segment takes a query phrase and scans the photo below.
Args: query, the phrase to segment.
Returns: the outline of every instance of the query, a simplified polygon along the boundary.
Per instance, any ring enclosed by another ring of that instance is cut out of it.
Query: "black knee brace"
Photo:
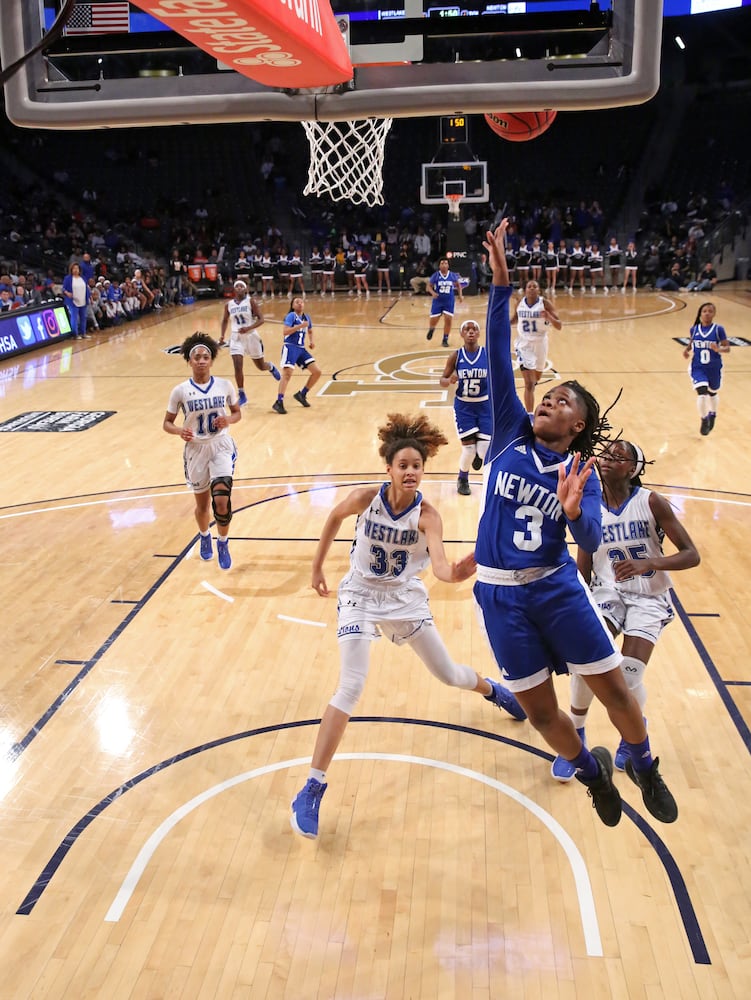
[[[227,526],[231,523],[232,516],[231,501],[230,497],[233,481],[232,477],[218,477],[211,482],[211,488],[212,508],[217,525],[222,526]],[[221,514],[217,509],[216,502],[216,496],[227,496],[227,514]]]

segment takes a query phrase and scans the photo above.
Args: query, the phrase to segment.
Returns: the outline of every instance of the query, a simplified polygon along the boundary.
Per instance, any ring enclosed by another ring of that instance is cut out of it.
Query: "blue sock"
[[[301,394],[304,398],[307,395],[308,391],[308,390],[307,386],[304,386],[301,390]]]
[[[632,765],[635,771],[642,772],[648,771],[652,766],[653,760],[648,736],[644,741],[636,744],[626,743],[630,751]]]
[[[580,773],[581,777],[586,778],[597,778],[600,773],[599,763],[587,748],[583,746],[581,751],[575,758],[570,761]]]
[[[460,470],[458,474],[458,478],[461,480],[468,480],[468,472],[462,471]]]

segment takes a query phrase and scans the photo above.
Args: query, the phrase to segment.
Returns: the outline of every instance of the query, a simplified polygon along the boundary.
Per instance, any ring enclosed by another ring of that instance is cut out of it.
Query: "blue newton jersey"
[[[460,281],[459,275],[452,271],[448,271],[444,276],[440,271],[435,271],[431,277],[430,284],[435,292],[440,296],[444,296],[453,302],[456,284]]]
[[[726,333],[723,327],[714,323],[707,327],[697,324],[692,327],[690,333],[690,345],[693,350],[690,365],[690,375],[695,385],[708,384],[713,388],[718,388],[720,375],[723,365],[722,358],[718,350],[712,349],[727,339]]]
[[[457,377],[455,401],[461,401],[465,403],[478,403],[488,400],[488,363],[485,348],[481,345],[474,355],[469,355],[464,347],[458,349],[455,369]]]
[[[592,553],[600,542],[601,520],[601,490],[596,475],[591,475],[585,485],[581,503],[582,514],[575,523],[568,520],[557,497],[558,469],[561,462],[569,470],[572,456],[558,454],[535,442],[530,418],[517,394],[510,357],[510,324],[508,314],[509,286],[491,286],[488,308],[487,341],[490,398],[493,416],[493,435],[486,462],[481,516],[475,553],[478,564],[499,569],[516,569],[557,566],[572,560],[566,542],[567,526],[584,550]]]
[[[519,340],[524,342],[543,338],[547,332],[547,322],[541,317],[545,307],[544,301],[540,296],[531,306],[524,297],[519,303],[516,310],[517,324],[517,335]]]
[[[662,542],[665,534],[656,521],[649,505],[651,490],[637,486],[623,505],[616,509],[610,509],[603,501],[602,512],[602,542],[593,555],[592,587],[606,587],[611,590],[648,595],[664,594],[672,586],[669,574],[664,570],[651,571],[627,581],[615,582],[614,563],[620,560],[630,559],[635,560],[663,556]]]
[[[246,296],[241,300],[232,299],[228,303],[227,309],[230,320],[231,328],[231,334],[235,334],[239,332],[240,328],[246,327],[252,324],[254,317],[253,309],[250,296]]]
[[[195,440],[203,441],[229,434],[229,427],[219,428],[215,425],[217,418],[228,411],[230,404],[236,404],[238,399],[234,385],[228,380],[212,376],[206,385],[199,385],[189,379],[175,387],[171,392],[167,408],[168,413],[181,413],[185,416],[183,426],[190,428],[193,432]]]
[[[358,516],[350,557],[350,571],[343,584],[349,581],[365,581],[369,587],[381,590],[394,590],[417,576],[429,563],[430,559],[425,534],[419,530],[418,525],[421,513],[422,494],[417,492],[414,503],[403,512],[396,514],[390,508],[387,499],[388,483],[384,483],[365,511]]]
[[[312,332],[312,322],[310,318],[307,314],[303,313],[299,315],[295,311],[290,311],[286,316],[283,322],[286,328],[292,327],[298,325],[303,322],[307,322],[307,327],[290,333],[285,333],[284,339],[284,343],[300,347],[304,347],[306,333]]]

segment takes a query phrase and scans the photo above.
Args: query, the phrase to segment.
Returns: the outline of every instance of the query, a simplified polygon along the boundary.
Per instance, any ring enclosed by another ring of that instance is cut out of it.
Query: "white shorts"
[[[518,358],[521,366],[526,370],[541,371],[545,371],[548,349],[548,339],[546,335],[540,338],[532,340],[525,340],[517,339],[514,346]]]
[[[209,490],[211,482],[216,478],[233,476],[237,452],[233,438],[226,433],[217,437],[203,441],[186,442],[184,450],[184,467],[186,486],[195,493],[202,493]]]
[[[420,579],[414,578],[395,589],[379,591],[367,586],[363,581],[354,581],[349,575],[342,580],[338,590],[338,616],[337,637],[339,641],[365,636],[373,641],[383,635],[396,644],[407,642],[425,623],[433,623],[426,588]]]
[[[231,334],[229,345],[229,354],[235,356],[248,356],[252,359],[261,359],[264,354],[263,344],[260,337],[257,332],[254,330],[244,334],[234,333]]]
[[[674,619],[674,612],[669,593],[650,595],[617,591],[604,587],[596,587],[593,591],[593,597],[604,618],[615,627],[618,633],[643,638],[655,645],[664,627]]]

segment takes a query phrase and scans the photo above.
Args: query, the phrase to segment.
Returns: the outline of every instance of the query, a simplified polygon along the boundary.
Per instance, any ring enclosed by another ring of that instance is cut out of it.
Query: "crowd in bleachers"
[[[11,285],[12,306],[57,292],[71,262],[90,258],[94,268],[91,324],[103,326],[149,310],[176,305],[203,292],[218,294],[238,275],[247,275],[260,295],[287,295],[303,286],[307,292],[420,291],[448,247],[447,208],[419,202],[420,164],[435,152],[435,121],[395,121],[387,142],[384,176],[385,205],[370,208],[301,195],[309,153],[296,125],[275,123],[82,133],[28,132],[3,123],[4,152],[19,168],[8,171],[0,198],[0,284]],[[637,246],[639,282],[652,286],[669,276],[677,261],[687,285],[705,265],[708,233],[721,221],[735,216],[751,181],[748,157],[738,148],[740,109],[748,107],[748,90],[740,88],[721,103],[701,95],[686,116],[670,167],[659,187],[646,192],[644,210],[636,233],[615,232],[616,217],[636,163],[646,152],[639,146],[654,112],[636,108],[559,115],[554,127],[534,142],[510,147],[478,122],[472,137],[472,155],[487,160],[492,202],[462,207],[466,247],[473,256],[479,289],[483,232],[502,213],[511,216],[510,239],[516,281],[529,274],[570,288],[571,253],[583,248],[586,287],[613,284],[611,242],[623,250],[632,238]],[[582,129],[591,138],[594,117],[608,114],[607,159],[582,153]],[[113,289],[120,289],[129,308],[107,307]],[[137,268],[149,294],[129,294]],[[451,151],[455,161],[471,155],[461,149]],[[602,280],[597,266],[599,253],[604,261]],[[680,148],[684,135],[691,156]]]

